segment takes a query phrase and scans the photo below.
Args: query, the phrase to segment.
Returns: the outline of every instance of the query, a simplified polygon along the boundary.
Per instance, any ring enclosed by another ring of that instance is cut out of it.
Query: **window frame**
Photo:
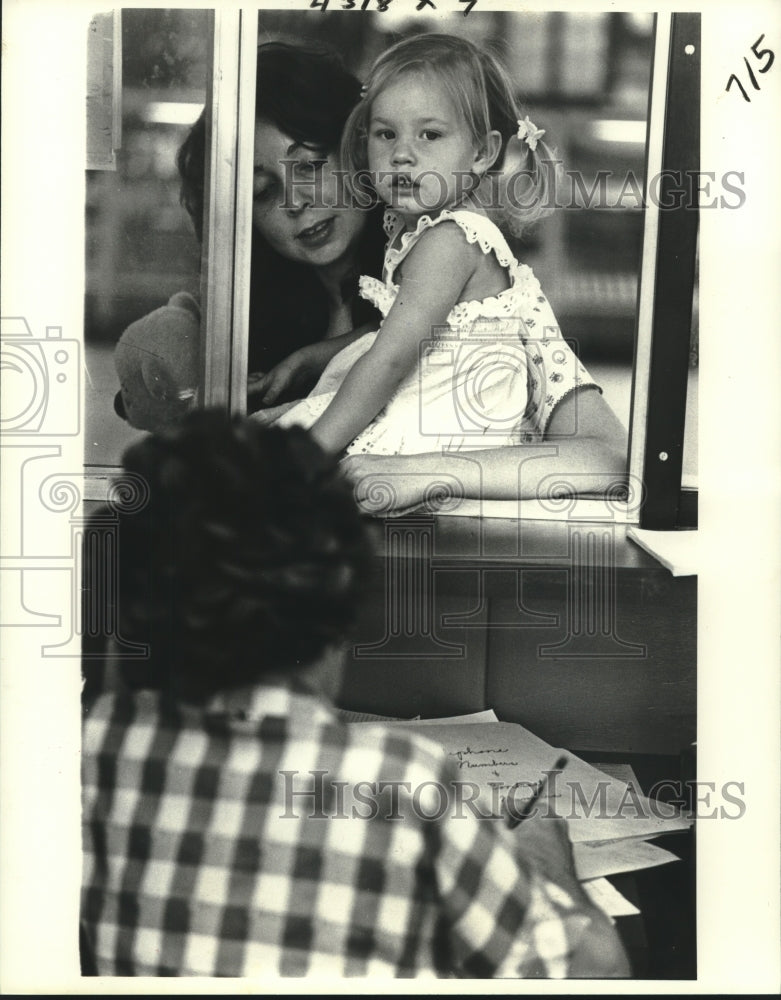
[[[248,11],[218,9],[213,12],[212,83],[207,112],[207,135],[204,189],[203,247],[201,267],[201,384],[198,401],[199,406],[226,406],[231,412],[244,413],[246,404],[252,215],[252,187],[257,19]]]
[[[657,14],[648,133],[644,230],[630,429],[630,474],[642,480],[644,497],[640,509],[640,527],[665,530],[696,526],[698,492],[681,488],[691,323],[696,277],[696,261],[699,212],[693,191],[689,202],[686,195],[674,209],[648,204],[648,177],[661,175],[658,202],[664,204],[675,185],[674,176],[700,169],[700,113],[701,17],[700,13]]]

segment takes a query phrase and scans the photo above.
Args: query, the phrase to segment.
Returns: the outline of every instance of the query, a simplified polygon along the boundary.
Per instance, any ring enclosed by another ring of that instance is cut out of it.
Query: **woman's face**
[[[273,249],[286,258],[317,267],[325,267],[351,255],[366,222],[366,215],[361,209],[347,206],[334,154],[308,144],[300,144],[268,122],[258,120],[255,133],[253,200],[253,225]]]

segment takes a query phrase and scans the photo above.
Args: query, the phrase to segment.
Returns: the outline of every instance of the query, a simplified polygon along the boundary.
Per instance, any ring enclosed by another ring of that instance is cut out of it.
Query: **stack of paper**
[[[540,793],[534,805],[538,815],[555,814],[567,820],[577,875],[593,895],[594,901],[613,917],[636,911],[609,883],[599,884],[607,875],[642,869],[677,860],[673,854],[647,841],[660,835],[689,828],[693,821],[672,806],[644,797],[633,782],[627,783],[542,740],[518,724],[498,722],[492,709],[468,715],[442,719],[387,720],[387,725],[411,727],[434,742],[452,759],[462,780],[475,786],[474,806],[487,815],[509,810],[516,815],[533,796]],[[564,755],[566,765],[558,772],[553,765]]]
[[[398,720],[397,717],[390,717],[373,713],[365,712],[359,712],[347,709],[340,708],[336,708],[335,713],[340,721],[347,723],[380,722],[411,721],[417,721],[421,717],[417,716],[408,720]]]
[[[405,724],[413,722],[429,725],[452,723],[465,724],[492,722],[498,721],[496,714],[492,709],[451,717],[424,720],[417,716],[410,719],[404,719],[338,708],[335,711],[340,720],[347,723],[380,721],[390,724]]]
[[[615,840],[605,844],[579,843],[572,846],[577,876],[582,881],[624,872],[635,871],[677,860],[674,854],[656,845],[643,840]]]
[[[594,905],[611,917],[634,915],[640,912],[638,908],[628,900],[605,878],[599,878],[583,883],[584,889]]]
[[[485,810],[508,803],[516,812],[537,791],[543,778],[548,775],[543,794],[536,805],[539,815],[548,810],[566,819],[572,843],[603,843],[631,839],[648,839],[665,833],[688,828],[692,822],[674,807],[645,797],[635,787],[612,777],[570,753],[553,747],[518,724],[499,722],[470,722],[438,720],[432,725],[427,719],[413,722],[395,722],[395,726],[411,726],[439,745],[455,764],[461,778],[480,786],[480,796],[477,800]],[[561,772],[554,771],[554,764],[563,755],[568,761]]]

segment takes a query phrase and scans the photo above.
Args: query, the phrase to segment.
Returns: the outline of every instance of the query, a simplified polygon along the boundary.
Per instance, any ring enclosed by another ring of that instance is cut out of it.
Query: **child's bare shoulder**
[[[481,230],[467,223],[466,228],[452,218],[443,218],[438,224],[422,234],[421,239],[429,237],[433,263],[426,261],[421,257],[416,260],[415,265],[429,268],[428,273],[454,272],[462,282],[459,301],[478,300],[499,294],[511,287],[511,279],[506,267],[500,263],[495,253],[491,251],[493,240],[486,243],[477,238]],[[467,233],[474,234],[475,238],[469,239]]]
[[[407,260],[416,267],[437,267],[446,266],[455,270],[467,277],[480,267],[483,255],[478,245],[469,241],[463,230],[456,221],[450,218],[446,218],[422,232],[407,255]]]

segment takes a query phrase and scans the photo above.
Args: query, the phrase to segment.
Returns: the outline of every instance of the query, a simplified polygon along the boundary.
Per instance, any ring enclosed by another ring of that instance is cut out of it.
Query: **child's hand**
[[[426,476],[415,475],[415,456],[367,454],[348,456],[340,462],[340,468],[353,484],[356,502],[368,513],[378,515],[412,506],[425,500]]]

